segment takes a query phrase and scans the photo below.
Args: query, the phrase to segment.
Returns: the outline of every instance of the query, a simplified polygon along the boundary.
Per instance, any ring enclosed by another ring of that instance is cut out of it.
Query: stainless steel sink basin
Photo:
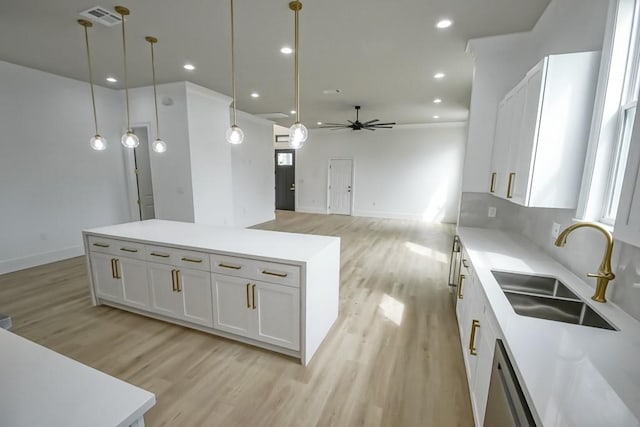
[[[550,277],[491,271],[516,313],[520,315],[604,329],[613,330],[618,330],[557,279]]]
[[[511,291],[566,298],[578,301],[581,300],[560,281],[555,278],[550,277],[511,273],[496,271],[491,272],[500,286],[505,291]]]

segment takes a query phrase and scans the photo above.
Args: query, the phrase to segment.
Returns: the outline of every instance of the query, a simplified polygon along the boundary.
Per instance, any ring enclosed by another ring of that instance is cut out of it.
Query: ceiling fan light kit
[[[291,1],[288,8],[294,12],[294,75],[294,89],[296,120],[289,130],[289,148],[298,149],[302,147],[308,136],[307,128],[301,123],[300,118],[299,85],[299,13],[302,8],[302,3],[299,1]]]
[[[360,122],[359,117],[359,111],[361,108],[361,106],[357,105],[355,106],[356,112],[356,121],[346,120],[350,123],[346,124],[332,123],[324,123],[326,124],[320,127],[334,130],[341,129],[351,129],[355,131],[362,130],[367,130],[374,131],[377,129],[391,129],[397,123],[393,122],[379,123],[379,119],[375,119],[364,122]]]

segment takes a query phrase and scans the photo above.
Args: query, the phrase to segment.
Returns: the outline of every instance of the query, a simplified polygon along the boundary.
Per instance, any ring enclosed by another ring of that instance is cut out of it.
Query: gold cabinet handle
[[[119,259],[115,258],[117,259],[114,259],[115,273],[115,278],[117,279],[121,279],[121,274],[120,270]]]
[[[175,274],[176,270],[174,269],[171,270],[172,280],[172,291],[174,292],[176,291],[176,287]]]
[[[107,248],[111,245],[108,244],[102,243],[93,243],[93,246],[95,246],[103,248]]]
[[[187,262],[198,263],[202,263],[203,260],[201,259],[185,257],[182,257],[181,260]]]
[[[464,280],[466,277],[466,276],[462,274],[459,275],[458,284],[458,299],[463,299],[463,291],[462,293]]]
[[[182,290],[180,286],[180,270],[175,270],[175,274],[176,290],[177,292],[181,292]]]
[[[282,273],[272,272],[267,270],[264,270],[263,269],[262,274],[269,275],[273,276],[282,277],[282,278],[287,277],[288,274],[286,273]]]
[[[466,259],[462,259],[462,263],[465,268],[468,268],[469,267],[468,262]]]
[[[495,185],[497,173],[495,172],[494,171],[491,175],[490,188],[490,192],[493,193],[495,192]]]
[[[256,307],[255,292],[256,284],[253,284],[252,287],[252,307],[255,311]]]
[[[150,255],[153,256],[165,258],[169,258],[170,256],[169,254],[165,254],[161,253],[151,252]]]
[[[517,174],[513,172],[509,174],[508,186],[507,193],[507,198],[512,198],[513,196],[512,192],[513,190],[513,182],[515,179],[515,175]]]
[[[139,251],[136,249],[129,248],[123,247],[125,248],[120,248],[121,251],[129,252],[131,253],[135,253]]]
[[[239,270],[243,267],[241,266],[231,265],[223,263],[219,263],[218,266],[224,268],[232,269],[237,270]]]
[[[251,308],[250,299],[250,283],[247,283],[246,286],[246,294],[247,308]]]
[[[469,344],[469,350],[471,355],[477,355],[475,344],[476,333],[477,329],[481,326],[479,321],[474,319],[475,320],[472,320],[471,332]]]
[[[112,279],[113,278],[117,278],[116,271],[115,263],[116,259],[114,258],[111,259]]]

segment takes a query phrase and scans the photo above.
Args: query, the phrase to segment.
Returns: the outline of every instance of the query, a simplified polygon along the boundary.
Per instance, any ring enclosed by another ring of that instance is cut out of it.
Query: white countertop
[[[339,237],[313,235],[227,227],[221,227],[190,223],[154,219],[150,220],[127,223],[84,230],[84,233],[109,237],[132,239],[148,243],[162,243],[187,249],[215,251],[221,253],[232,255],[248,256],[270,260],[285,260],[301,262],[307,262],[327,247],[340,241]]]
[[[487,229],[459,227],[458,233],[495,315],[502,335],[522,386],[538,422],[545,426],[640,426],[640,323],[610,302],[602,304],[592,301],[593,288],[520,235]],[[517,315],[491,273],[491,269],[517,273],[532,273],[557,277],[620,331],[613,331]],[[614,280],[609,286],[617,286]]]
[[[142,417],[145,412],[155,405],[155,395],[149,392],[89,367],[7,331],[0,329],[0,426],[22,427],[45,426],[63,426],[68,427],[83,426],[102,427],[127,426]]]

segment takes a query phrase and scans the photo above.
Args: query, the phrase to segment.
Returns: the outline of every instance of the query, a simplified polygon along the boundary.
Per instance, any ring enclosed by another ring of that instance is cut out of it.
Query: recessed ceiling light
[[[435,115],[434,114],[433,119],[439,119],[439,115]]]
[[[249,95],[253,98],[259,98],[260,95],[256,92],[253,92]]]
[[[290,114],[296,114],[296,110],[292,110],[291,109]]]
[[[191,71],[195,70],[195,66],[189,63],[188,63],[184,65],[183,68],[189,71]]]
[[[285,46],[286,47],[282,47],[280,50],[281,53],[289,55],[289,54],[293,53],[293,49],[289,47]]]
[[[116,83],[118,80],[116,78],[109,76],[111,77],[107,77],[106,80],[111,83]]]
[[[449,19],[443,19],[439,21],[438,21],[436,25],[437,28],[440,29],[444,29],[449,27],[454,23]]]
[[[433,75],[435,76],[432,76],[436,79],[441,79],[445,77],[445,74],[441,72],[439,72]]]
[[[321,125],[324,123],[319,121],[318,120],[317,125]]]
[[[442,102],[443,101],[439,98],[435,98],[434,100],[433,98],[433,103],[438,104]]]

